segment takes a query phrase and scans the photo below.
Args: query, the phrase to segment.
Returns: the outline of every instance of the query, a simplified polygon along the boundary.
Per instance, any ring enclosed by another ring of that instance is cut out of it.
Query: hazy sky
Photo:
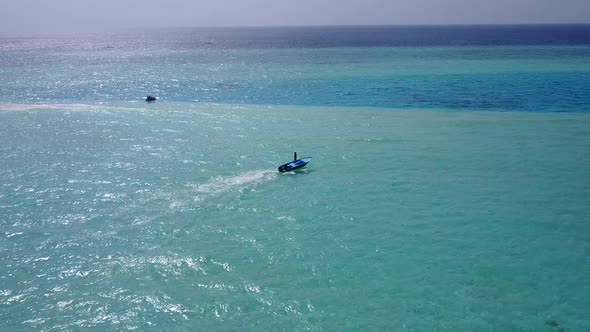
[[[0,34],[23,34],[49,32],[66,32],[109,31],[121,28],[174,26],[263,26],[302,25],[360,25],[383,24],[452,24],[527,23],[590,23],[590,0],[165,0],[0,0]]]

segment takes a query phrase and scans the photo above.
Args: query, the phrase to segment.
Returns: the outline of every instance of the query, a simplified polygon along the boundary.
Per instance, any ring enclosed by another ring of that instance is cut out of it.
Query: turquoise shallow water
[[[557,331],[545,322],[553,319],[569,332],[590,329],[587,313],[590,295],[586,276],[590,274],[588,149],[590,145],[589,114],[427,111],[176,103],[136,104],[116,103],[99,105],[2,105],[0,115],[1,166],[0,217],[0,329],[8,331],[31,330],[77,330],[93,327],[100,330],[394,330],[423,331],[440,330]],[[279,175],[275,167],[288,160],[293,151],[315,157],[304,171]]]
[[[124,330],[183,331],[589,331],[590,217],[590,74],[589,26],[467,26],[463,27],[371,27],[180,30],[125,35],[18,38],[0,38],[0,331],[120,331]],[[279,174],[276,167],[290,160],[293,153],[314,158],[308,167],[295,173]],[[155,104],[141,101],[148,93],[160,98]]]

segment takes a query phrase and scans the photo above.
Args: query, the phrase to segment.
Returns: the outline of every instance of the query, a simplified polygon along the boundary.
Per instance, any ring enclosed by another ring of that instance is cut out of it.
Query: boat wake
[[[258,185],[258,184],[278,178],[278,173],[273,170],[256,170],[254,171],[249,171],[233,177],[223,177],[219,176],[211,179],[209,182],[201,184],[195,185],[194,189],[197,194],[195,200],[200,201],[210,196],[216,196],[234,190],[241,190]]]

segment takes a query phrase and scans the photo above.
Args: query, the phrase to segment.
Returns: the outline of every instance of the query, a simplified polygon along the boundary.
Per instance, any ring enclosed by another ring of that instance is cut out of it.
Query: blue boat
[[[310,157],[303,157],[305,158],[298,159],[294,161],[284,164],[278,167],[279,172],[283,173],[295,170],[301,168],[305,166],[310,162],[312,158]]]

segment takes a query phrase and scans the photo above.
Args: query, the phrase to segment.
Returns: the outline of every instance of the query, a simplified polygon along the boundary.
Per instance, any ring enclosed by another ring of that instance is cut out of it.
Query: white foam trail
[[[190,206],[196,202],[201,202],[233,190],[241,190],[278,178],[278,172],[273,170],[257,170],[246,172],[236,176],[228,177],[217,176],[205,183],[190,183],[186,184],[185,190],[180,191],[176,189],[172,192],[165,189],[159,189],[155,191],[149,190],[145,190],[145,192],[135,192],[140,194],[138,203],[126,204],[118,213],[124,215],[128,214],[129,210],[137,209],[139,205],[147,205],[155,202],[164,201],[170,211],[180,211],[186,208],[191,208]],[[140,219],[133,222],[134,226],[138,226],[153,221],[150,219]]]
[[[249,171],[233,177],[214,177],[211,181],[196,186],[196,192],[208,195],[217,195],[235,189],[240,189],[251,186],[277,178],[277,172],[273,170],[257,170],[255,171]]]

